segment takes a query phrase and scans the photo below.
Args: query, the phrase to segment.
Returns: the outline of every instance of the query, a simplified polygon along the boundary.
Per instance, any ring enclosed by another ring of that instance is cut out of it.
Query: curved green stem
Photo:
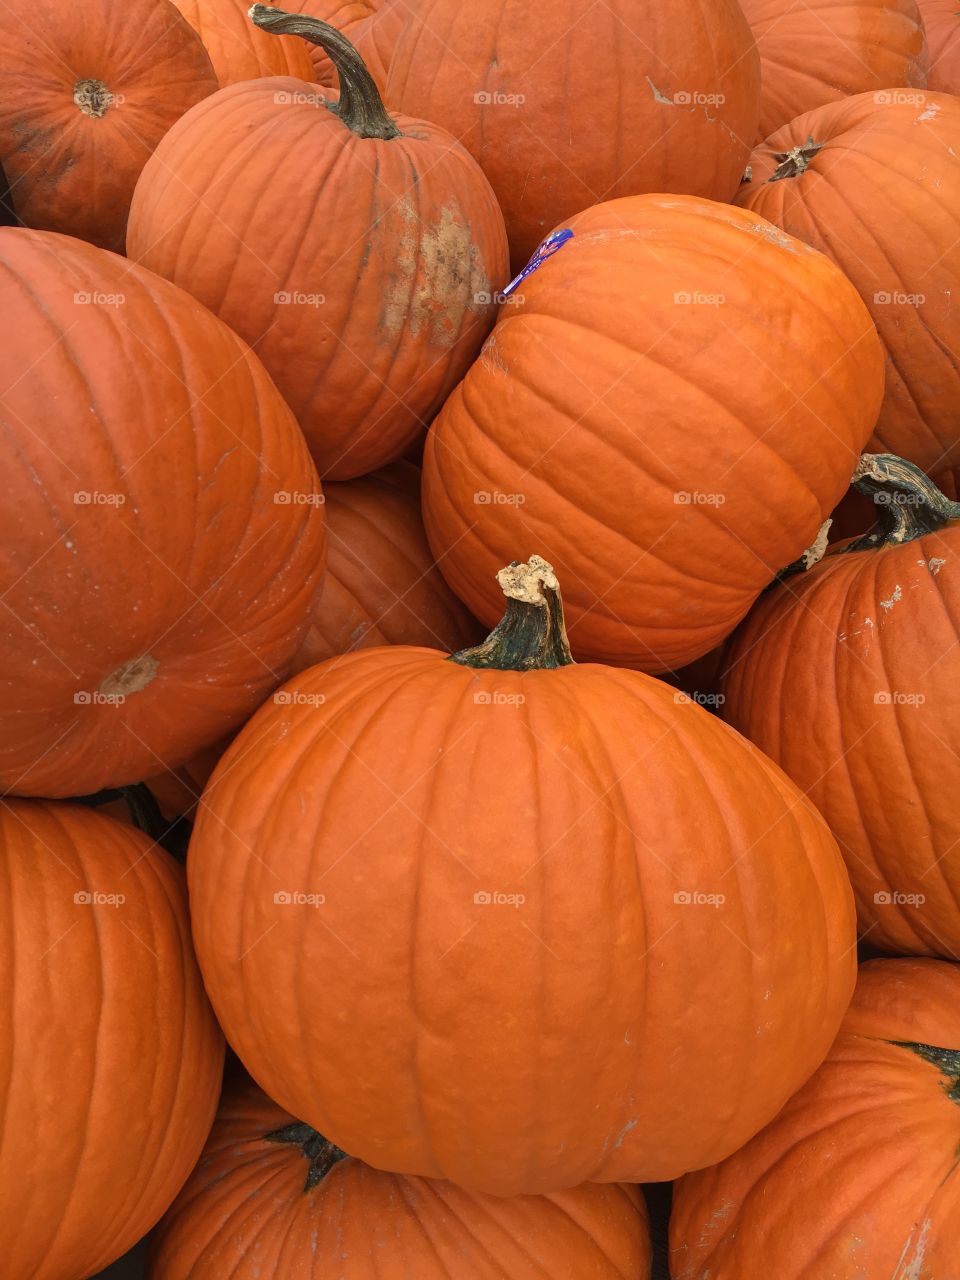
[[[844,551],[855,551],[905,543],[941,528],[951,521],[960,520],[960,504],[949,500],[919,467],[893,454],[863,454],[852,477],[852,486],[862,493],[873,498],[877,517],[875,525],[869,532],[846,547]]]

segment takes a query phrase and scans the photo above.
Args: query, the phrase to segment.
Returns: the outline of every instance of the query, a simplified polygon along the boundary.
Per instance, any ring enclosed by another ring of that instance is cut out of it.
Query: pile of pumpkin
[[[231,0],[5,0],[0,9],[0,275],[5,333],[0,348],[0,1269],[5,1280],[83,1280],[151,1232],[151,1280],[642,1280],[651,1274],[650,1234],[641,1183],[674,1181],[668,1263],[674,1280],[946,1280],[960,1271],[960,459],[960,98],[960,23],[954,0],[688,0],[522,5],[516,0],[300,0],[296,14]]]

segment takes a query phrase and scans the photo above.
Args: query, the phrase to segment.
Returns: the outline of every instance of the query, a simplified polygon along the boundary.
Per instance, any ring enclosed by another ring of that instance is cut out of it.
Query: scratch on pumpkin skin
[[[662,104],[667,105],[674,106],[678,105],[673,99],[663,94],[654,83],[648,74],[646,78],[652,92],[655,101]]]
[[[924,1261],[932,1220],[928,1218],[920,1224],[916,1224],[905,1245],[892,1280],[925,1280],[924,1271]],[[914,1244],[914,1233],[919,1227],[919,1234]]]
[[[901,600],[902,596],[902,590],[899,584],[897,584],[890,598],[879,602],[881,607],[888,611],[892,610],[895,604]]]
[[[937,576],[942,568],[945,564],[946,560],[942,558],[933,557],[926,561],[921,560],[918,563],[922,565],[925,564],[932,576]]]

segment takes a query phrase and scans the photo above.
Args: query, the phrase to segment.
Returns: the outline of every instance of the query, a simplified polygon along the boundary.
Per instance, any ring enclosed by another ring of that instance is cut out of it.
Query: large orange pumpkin
[[[575,0],[533,6],[526,0],[419,0],[394,53],[387,88],[388,101],[406,113],[430,119],[450,130],[474,155],[489,178],[504,210],[515,271],[520,269],[552,226],[596,202],[640,192],[682,192],[723,200],[732,199],[757,128],[760,79],[756,46],[737,0],[673,0],[669,5],[620,0],[594,5]]]
[[[503,220],[490,187],[473,161],[447,133],[425,122],[387,116],[375,87],[351,46],[330,27],[255,5],[262,26],[276,32],[302,32],[333,51],[345,83],[339,104],[314,85],[280,77],[228,87],[202,104],[169,132],[138,184],[127,242],[131,257],[193,292],[254,346],[297,415],[323,477],[348,480],[403,456],[470,364],[494,320],[492,294],[506,281],[507,255]]]
[[[385,93],[394,52],[412,12],[411,0],[385,0],[381,7],[356,27],[352,34],[353,42],[381,92]]]
[[[801,116],[769,138],[751,157],[752,181],[743,184],[737,202],[829,255],[858,289],[875,322],[887,352],[886,392],[872,448],[896,453],[933,472],[960,461],[960,312],[955,303],[960,287],[960,100],[949,95],[901,91],[886,95],[863,94]]]
[[[35,1280],[75,1280],[95,1274],[132,1246],[166,1210],[197,1160],[216,1111],[224,1044],[207,1001],[192,950],[182,874],[174,862],[136,831],[81,807],[9,799],[0,806],[0,1002],[4,1032],[0,1040],[0,1110],[5,1118],[0,1139],[0,1255],[5,1277]]]
[[[742,0],[742,6],[755,36],[762,66],[760,137],[765,137],[802,114],[857,93],[926,86],[929,61],[922,18],[916,0],[820,0],[814,5],[807,0]]]
[[[404,646],[367,650],[319,665],[290,682],[244,728],[218,766],[200,804],[188,864],[194,937],[208,992],[231,1044],[263,1089],[341,1148],[379,1169],[449,1179],[472,1191],[503,1195],[550,1192],[582,1183],[665,1179],[723,1158],[766,1123],[824,1057],[850,996],[855,968],[853,906],[841,859],[821,819],[776,768],[716,718],[640,672],[571,664],[555,577],[537,557],[500,573],[508,599],[506,619],[481,647],[454,655]]]
[[[323,570],[324,525],[318,479],[295,421],[258,360],[237,336],[185,293],[141,268],[79,241],[42,231],[0,230],[0,290],[6,332],[0,348],[0,587],[5,605],[0,626],[0,790],[52,796],[84,795],[174,768],[242,723],[287,672],[303,638]]]
[[[200,39],[168,0],[85,0],[79,5],[65,5],[59,0],[5,0],[0,9],[0,155],[21,219],[26,225],[71,234],[112,250],[123,251],[129,203],[140,171],[165,132],[186,110],[217,89],[217,77]]]
[[[917,469],[890,457],[865,456],[859,483],[878,494],[883,520],[877,531],[764,596],[729,647],[724,685],[724,716],[780,765],[810,797],[830,825],[845,855],[866,939],[876,948],[960,958],[960,821],[955,800],[960,781],[960,692],[956,668],[960,606],[960,505],[948,502]]]
[[[862,966],[855,996],[835,1044],[821,1068],[766,1129],[724,1164],[685,1177],[675,1188],[671,1233],[671,1276],[676,1280],[743,1280],[747,1277],[775,1277],[779,1280],[923,1280],[956,1276],[960,1233],[960,1189],[956,1170],[960,1139],[960,968],[936,960],[872,960]]]
[[[271,37],[249,21],[247,0],[173,0],[177,7],[201,38],[209,55],[221,87],[242,81],[264,76],[287,75],[309,80],[313,78],[313,66],[307,47],[295,37]]]
[[[400,462],[362,479],[324,486],[329,545],[327,573],[310,629],[294,664],[295,672],[338,654],[384,644],[419,644],[453,651],[481,638],[478,626],[452,592],[434,562],[424,532],[419,505],[420,471],[411,464]]]
[[[834,264],[755,216],[692,197],[646,196],[602,204],[572,220],[573,236],[521,285],[522,303],[507,307],[474,366],[446,403],[429,434],[424,466],[424,515],[430,542],[443,572],[474,614],[490,626],[499,616],[495,574],[517,545],[541,545],[567,585],[571,640],[577,656],[673,671],[707,652],[731,631],[772,576],[808,548],[842,493],[875,420],[882,393],[882,351],[866,309]]]
[[[341,1274],[345,1257],[349,1259],[349,1280],[596,1280],[649,1280],[650,1244],[642,1191],[631,1186],[590,1184],[545,1196],[499,1198],[475,1194],[451,1184],[381,1172],[347,1156],[272,1102],[253,1085],[240,1079],[229,1084],[201,1161],[153,1238],[148,1274],[150,1280],[324,1280]]]
[[[960,8],[955,0],[918,0],[920,11],[924,21],[930,60],[928,87],[932,90],[955,94],[960,92]]]

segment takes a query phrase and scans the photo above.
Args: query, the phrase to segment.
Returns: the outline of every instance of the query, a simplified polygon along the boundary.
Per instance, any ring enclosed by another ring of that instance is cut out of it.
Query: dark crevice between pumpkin
[[[280,9],[262,4],[254,4],[248,11],[249,18],[260,29],[271,34],[299,36],[323,49],[333,64],[339,80],[339,102],[326,104],[353,133],[361,137],[388,140],[401,136],[401,132],[386,110],[377,86],[356,48],[341,32],[322,20],[301,14],[289,14]]]
[[[806,171],[812,159],[822,148],[824,144],[815,142],[811,135],[806,143],[783,152],[774,153],[774,159],[779,163],[766,182],[773,182],[784,179],[797,177]]]
[[[187,851],[193,826],[186,817],[179,816],[170,821],[165,818],[153,794],[144,782],[120,787],[105,789],[89,795],[71,798],[70,803],[96,808],[121,800],[126,803],[132,824],[182,864],[186,863]]]
[[[876,522],[870,531],[840,550],[838,554],[906,543],[942,528],[951,521],[960,520],[960,504],[949,500],[919,467],[893,454],[863,454],[852,477],[853,487],[859,492],[872,498],[875,505]]]
[[[891,1045],[910,1051],[939,1069],[950,1083],[943,1085],[949,1098],[960,1106],[960,1050],[952,1050],[917,1042],[895,1041],[888,1041]]]
[[[497,574],[498,581],[507,599],[504,617],[482,644],[451,654],[447,660],[470,668],[515,671],[556,668],[574,663],[566,632],[561,592],[552,566],[535,554],[528,563],[513,562]]]
[[[0,227],[12,227],[21,225],[20,220],[16,212],[13,201],[10,186],[1,165],[0,168]]]
[[[785,579],[797,573],[806,572],[822,559],[827,552],[829,531],[833,522],[832,516],[822,524],[816,538],[809,548],[797,559],[780,571],[769,585],[768,590]]]
[[[264,1135],[264,1141],[299,1146],[302,1154],[310,1163],[303,1191],[307,1194],[319,1184],[336,1163],[347,1158],[347,1154],[330,1142],[309,1125],[299,1122],[295,1122]]]

